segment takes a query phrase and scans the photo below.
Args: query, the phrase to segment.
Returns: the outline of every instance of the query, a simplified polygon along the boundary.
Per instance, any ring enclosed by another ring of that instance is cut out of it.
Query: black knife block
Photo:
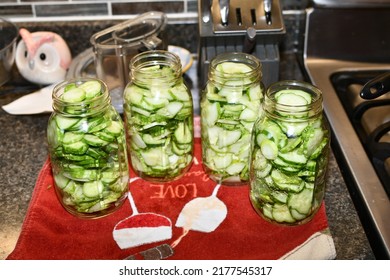
[[[272,1],[270,23],[266,20],[266,14],[264,10],[263,0],[248,1],[238,0],[230,0],[228,20],[228,24],[222,24],[219,1],[215,0],[198,0],[199,28],[198,65],[199,87],[204,88],[208,78],[208,70],[210,62],[213,58],[219,54],[227,52],[244,52],[249,53],[257,57],[262,62],[263,82],[266,87],[272,83],[278,81],[279,75],[279,64],[280,60],[279,51],[279,44],[285,33],[284,22],[282,16],[280,4],[278,0]],[[248,28],[251,29],[252,37],[249,35]]]

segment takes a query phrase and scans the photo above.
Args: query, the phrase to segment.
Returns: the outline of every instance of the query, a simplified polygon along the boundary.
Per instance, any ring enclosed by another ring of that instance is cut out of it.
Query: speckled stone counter
[[[13,249],[17,241],[36,181],[39,172],[47,158],[46,129],[49,114],[18,116],[10,115],[0,108],[0,122],[1,126],[0,141],[0,259],[4,259]],[[334,240],[338,259],[375,259],[371,249],[336,161],[332,152],[330,160],[325,201],[330,230]],[[300,69],[293,53],[281,53],[280,74],[280,79],[303,79]],[[0,87],[0,107],[22,96],[26,92],[16,93],[7,87]],[[185,35],[186,41],[180,45],[187,48],[193,53],[196,53],[196,44],[191,43]],[[73,42],[72,46],[77,46],[72,50],[77,54],[86,47]],[[197,32],[191,28],[185,32]],[[72,29],[67,29],[66,33],[73,32]],[[23,80],[21,84],[26,84]],[[17,82],[18,77],[14,78]]]

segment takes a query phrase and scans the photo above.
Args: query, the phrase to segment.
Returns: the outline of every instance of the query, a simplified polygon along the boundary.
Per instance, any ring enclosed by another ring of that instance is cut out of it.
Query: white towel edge
[[[311,236],[303,243],[289,252],[284,255],[279,259],[283,260],[331,260],[336,258],[336,252],[333,239],[329,232],[328,228],[326,230],[319,232],[315,233]]]

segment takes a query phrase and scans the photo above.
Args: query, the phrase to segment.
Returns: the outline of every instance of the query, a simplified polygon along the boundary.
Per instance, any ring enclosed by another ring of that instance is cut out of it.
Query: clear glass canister
[[[152,181],[164,182],[178,179],[190,168],[193,157],[193,105],[192,96],[182,77],[181,63],[179,57],[171,52],[158,50],[145,52],[134,57],[130,64],[131,80],[124,92],[124,113],[127,135],[128,151],[132,168],[141,178]]]
[[[47,136],[50,157],[57,196],[65,209],[76,216],[83,218],[94,218],[101,217],[113,212],[121,206],[125,200],[128,190],[129,170],[126,149],[124,125],[120,116],[111,104],[107,86],[101,80],[89,78],[81,78],[62,82],[55,86],[52,96],[54,110],[48,121]]]
[[[254,56],[242,53],[225,53],[219,55],[212,60],[209,68],[208,81],[202,93],[200,106],[201,118],[202,161],[206,173],[212,180],[225,185],[242,185],[249,182],[249,161],[251,137],[253,126],[259,114],[263,97],[262,68],[260,61]]]
[[[251,152],[250,173],[250,200],[256,211],[266,220],[280,224],[293,225],[303,224],[310,221],[320,207],[323,200],[325,189],[325,180],[330,148],[330,132],[328,124],[323,114],[322,94],[319,89],[308,83],[297,81],[282,81],[271,85],[267,90],[264,100],[262,113],[254,127]]]

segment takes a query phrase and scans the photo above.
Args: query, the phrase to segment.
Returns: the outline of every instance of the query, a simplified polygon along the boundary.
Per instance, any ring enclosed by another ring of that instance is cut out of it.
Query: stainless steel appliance
[[[271,83],[277,81],[279,76],[279,61],[280,63],[278,44],[285,33],[285,28],[282,15],[282,11],[279,0],[257,0],[253,1],[233,0],[198,0],[199,29],[199,47],[198,60],[199,84],[202,89],[207,80],[209,62],[217,55],[226,52],[243,52],[252,54],[259,58],[262,63],[263,71],[263,83],[267,86]]]
[[[332,144],[334,152],[344,176],[354,203],[375,255],[379,259],[390,259],[390,111],[390,94],[384,95],[379,98],[368,100],[361,98],[360,93],[365,83],[384,72],[390,71],[390,0],[369,1],[357,0],[340,1],[324,0],[314,1],[313,7],[307,11],[307,15],[303,61],[308,78],[324,92],[324,109],[333,133]]]

